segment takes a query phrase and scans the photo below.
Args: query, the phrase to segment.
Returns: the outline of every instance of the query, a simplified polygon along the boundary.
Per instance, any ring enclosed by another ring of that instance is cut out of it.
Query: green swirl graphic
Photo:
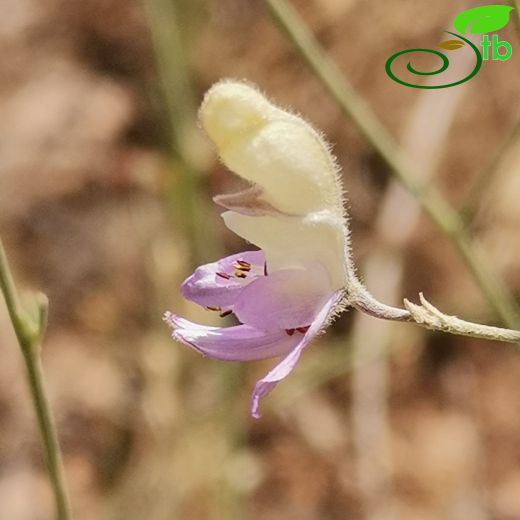
[[[430,86],[428,85],[416,85],[399,79],[391,70],[392,65],[395,59],[402,55],[415,52],[424,52],[436,55],[441,58],[442,64],[439,68],[431,72],[423,72],[416,70],[409,61],[407,65],[407,70],[416,75],[425,76],[440,74],[448,68],[449,64],[449,60],[447,56],[441,52],[436,50],[419,48],[409,49],[398,52],[392,55],[386,62],[385,69],[389,77],[398,83],[409,87],[423,89],[438,89],[452,87],[468,81],[478,73],[482,65],[482,56],[477,46],[470,41],[459,34],[448,31],[444,31],[466,42],[473,50],[476,56],[476,64],[472,71],[464,78],[458,81],[443,85]]]

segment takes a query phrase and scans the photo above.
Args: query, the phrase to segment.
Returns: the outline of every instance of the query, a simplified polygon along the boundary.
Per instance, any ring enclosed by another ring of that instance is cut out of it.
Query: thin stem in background
[[[373,148],[377,151],[396,177],[415,198],[436,225],[455,245],[488,301],[502,321],[512,328],[520,328],[520,307],[504,284],[494,273],[480,244],[469,236],[459,215],[437,190],[424,188],[417,180],[420,176],[414,167],[401,152],[397,143],[382,125],[368,105],[359,97],[350,84],[343,76],[335,62],[327,56],[296,11],[284,0],[265,0],[274,19],[341,109],[355,124]]]
[[[399,503],[396,498],[394,478],[395,464],[391,447],[392,431],[389,422],[389,381],[391,377],[390,361],[394,348],[396,325],[386,320],[375,320],[360,312],[355,314],[350,337],[353,359],[350,383],[352,399],[350,408],[355,477],[360,497],[360,506],[365,518],[376,518],[380,520],[391,520],[399,517]],[[392,178],[378,207],[378,213],[374,223],[374,232],[381,238],[360,267],[366,287],[376,289],[378,297],[390,305],[399,305],[403,283],[405,246],[409,243],[420,221],[421,211],[415,201],[396,180]],[[446,89],[434,93],[428,90],[420,92],[403,133],[402,148],[410,159],[421,161],[421,182],[430,181],[437,170],[442,150],[461,100],[467,92],[467,84],[457,89]],[[462,76],[472,66],[469,55],[463,55],[446,74],[447,84]]]
[[[34,315],[21,307],[20,300],[9,267],[6,255],[0,238],[0,289],[4,296],[10,319],[23,355],[32,400],[37,419],[44,452],[45,460],[54,496],[57,520],[68,520],[72,519],[63,467],[62,458],[55,426],[53,421],[45,387],[40,355],[41,349],[41,342],[46,326],[48,303],[46,298],[42,295],[37,295]]]
[[[520,138],[520,119],[515,125],[511,132],[499,147],[491,161],[480,174],[471,188],[460,211],[468,225],[473,221],[477,213],[479,203],[492,184],[499,169],[502,167],[504,159],[508,153],[517,143]]]
[[[170,144],[177,167],[177,182],[172,182],[171,201],[181,211],[182,223],[178,226],[187,230],[191,252],[191,261],[196,265],[221,256],[217,236],[211,225],[210,210],[207,202],[202,195],[201,184],[205,162],[201,159],[206,151],[205,142],[200,139],[196,125],[197,109],[191,78],[191,69],[184,37],[191,27],[184,25],[186,9],[195,9],[193,0],[144,0],[147,13],[167,111],[170,133]],[[212,491],[217,499],[213,501],[215,518],[242,518],[245,504],[241,493],[230,485],[224,471],[222,477],[215,480]],[[215,423],[212,428],[221,433],[222,438],[214,440],[221,445],[225,445],[227,454],[223,458],[224,463],[233,457],[241,444],[245,429],[244,423],[237,422],[234,410],[227,408],[221,413],[206,419]],[[219,365],[215,369],[218,376],[217,388],[225,397],[224,402],[235,403],[226,397],[234,393],[234,385],[244,377],[244,366],[237,364],[232,366]],[[209,468],[215,461],[208,461]]]
[[[488,190],[502,164],[504,156],[513,148],[520,138],[520,120],[518,120],[504,142],[500,145],[496,153],[490,162],[479,175],[474,185],[472,186],[460,211],[466,223],[471,224],[477,213],[478,205],[486,191]],[[509,2],[514,9],[513,14],[513,22],[515,26],[518,41],[520,44],[520,0],[511,0]]]
[[[197,144],[197,130],[195,124],[197,111],[191,81],[191,73],[182,38],[179,14],[182,7],[174,0],[144,0],[149,23],[167,115],[167,119],[170,135],[169,144],[174,160],[174,169],[176,177],[170,184],[170,194],[176,217],[182,218],[181,228],[185,229],[190,246],[193,264],[197,264],[212,257],[215,250],[213,235],[206,227],[208,209],[201,195],[200,184],[201,176],[195,155],[201,156],[201,151]]]
[[[520,42],[520,0],[509,0],[509,2],[514,9],[513,14],[513,19],[515,26],[517,34],[518,41]]]

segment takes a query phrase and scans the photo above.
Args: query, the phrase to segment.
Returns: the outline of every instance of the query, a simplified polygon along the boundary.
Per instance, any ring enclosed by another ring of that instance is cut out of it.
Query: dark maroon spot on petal
[[[297,331],[304,334],[309,330],[310,326],[309,324],[308,326],[300,327],[296,328]]]
[[[286,333],[290,336],[292,336],[295,332],[296,329],[285,329]]]
[[[219,317],[223,318],[231,314],[232,312],[233,311],[229,309],[225,311],[224,311],[219,314]]]
[[[222,310],[221,307],[215,306],[207,306],[206,309],[212,311],[220,312]]]
[[[232,276],[225,273],[220,272],[216,272],[216,275],[227,280],[228,280],[233,277]]]
[[[264,276],[267,276],[268,274],[267,267],[267,263],[265,260],[264,265]]]

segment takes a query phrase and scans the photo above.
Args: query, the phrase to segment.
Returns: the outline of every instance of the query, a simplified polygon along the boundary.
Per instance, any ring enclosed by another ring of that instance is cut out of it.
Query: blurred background
[[[281,105],[292,107],[325,132],[343,169],[356,264],[361,278],[380,300],[399,305],[404,296],[415,301],[420,290],[443,311],[489,324],[500,324],[452,245],[393,181],[390,172],[291,47],[260,0],[16,0],[3,0],[0,22],[0,229],[18,284],[46,292],[52,305],[42,358],[62,444],[76,520],[169,520],[174,519],[337,520],[512,520],[520,518],[520,355],[507,345],[429,332],[410,324],[389,324],[349,312],[307,350],[295,372],[264,401],[261,421],[249,418],[249,396],[256,379],[272,366],[272,361],[238,365],[208,360],[173,342],[160,316],[168,309],[204,324],[218,323],[214,315],[182,300],[178,285],[198,264],[245,249],[243,242],[224,228],[211,196],[233,189],[237,181],[222,165],[196,125],[196,109],[206,88],[223,77],[243,78],[256,83]],[[520,292],[520,144],[518,140],[520,53],[513,22],[499,33],[514,46],[510,61],[485,63],[479,75],[460,87],[426,92],[392,83],[383,70],[388,57],[402,48],[435,47],[456,13],[482,3],[458,1],[295,0],[293,4],[338,66],[411,157],[424,182],[436,185],[464,215],[470,232],[481,240],[492,264],[518,299]],[[0,313],[0,520],[50,520],[53,507],[18,347],[2,301]]]

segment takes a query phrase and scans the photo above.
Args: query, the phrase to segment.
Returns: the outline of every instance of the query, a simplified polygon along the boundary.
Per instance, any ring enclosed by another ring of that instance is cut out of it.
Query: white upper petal
[[[332,208],[342,214],[341,188],[338,179],[338,169],[328,146],[319,134],[303,119],[273,105],[256,89],[243,83],[226,81],[218,83],[209,90],[200,109],[200,117],[203,126],[218,148],[219,153],[226,166],[242,177],[262,187],[265,200],[281,212],[303,215],[312,211]]]
[[[261,248],[266,255],[268,272],[276,270],[319,263],[327,270],[330,279],[331,289],[335,290],[344,286],[348,268],[345,259],[345,231],[343,225],[330,212],[324,211],[317,213],[312,213],[302,218],[282,215],[250,216],[241,214],[231,211],[226,211],[222,216],[227,227],[243,238]]]

